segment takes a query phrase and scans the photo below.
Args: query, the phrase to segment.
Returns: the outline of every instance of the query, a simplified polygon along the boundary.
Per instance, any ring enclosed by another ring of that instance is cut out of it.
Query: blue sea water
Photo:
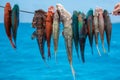
[[[73,80],[73,79],[70,67],[68,62],[67,55],[66,53],[64,40],[61,33],[60,34],[58,51],[57,56],[58,61],[56,65],[56,63],[54,57],[54,52],[53,39],[51,42],[51,54],[52,56],[50,60],[47,59],[47,48],[45,45],[45,52],[47,63],[50,66],[48,67],[46,66],[41,58],[36,40],[31,40],[31,36],[32,32],[36,29],[33,29],[31,24],[29,23],[20,23],[18,30],[17,41],[17,49],[15,50],[11,47],[10,43],[6,35],[4,28],[4,24],[2,22],[0,25],[0,80]],[[120,23],[115,23],[117,24],[112,24],[112,34],[111,47],[111,51],[108,53],[104,54],[103,51],[101,47],[101,42],[99,37],[99,46],[102,56],[100,57],[97,52],[95,45],[95,41],[94,44],[94,55],[91,54],[91,51],[88,39],[87,40],[85,50],[85,56],[86,62],[83,64],[81,60],[78,60],[74,46],[73,47],[73,65],[76,72],[76,80],[120,80],[120,27]],[[106,37],[105,35],[105,47],[107,51],[107,46]],[[61,30],[62,32],[62,27]]]

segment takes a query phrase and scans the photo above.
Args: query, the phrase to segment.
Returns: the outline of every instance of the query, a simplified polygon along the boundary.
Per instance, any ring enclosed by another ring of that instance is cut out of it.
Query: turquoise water
[[[19,26],[17,38],[17,48],[16,50],[12,49],[12,48],[8,39],[5,33],[4,26],[3,24],[0,24],[0,80],[73,80],[72,74],[70,68],[68,61],[64,44],[64,40],[61,34],[60,35],[58,51],[57,58],[58,58],[58,62],[57,64],[55,63],[53,47],[53,41],[51,41],[51,52],[52,56],[51,60],[47,60],[47,62],[49,66],[49,68],[45,65],[41,58],[36,40],[31,40],[31,35],[34,30],[31,25],[32,24],[26,23],[21,23]],[[75,49],[73,51],[73,65],[76,72],[76,80],[119,80],[120,78],[120,33],[120,24],[119,23],[113,24],[112,38],[111,45],[111,49],[110,53],[104,54],[101,47],[101,42],[99,39],[99,45],[102,56],[100,58],[96,50],[95,43],[94,44],[94,55],[91,54],[91,51],[88,39],[87,40],[85,50],[85,56],[86,62],[83,64],[81,60],[79,61],[76,54]],[[47,48],[45,45],[45,50],[46,60],[47,58]],[[105,39],[105,45],[107,51],[107,43]],[[62,27],[61,30],[62,32]]]

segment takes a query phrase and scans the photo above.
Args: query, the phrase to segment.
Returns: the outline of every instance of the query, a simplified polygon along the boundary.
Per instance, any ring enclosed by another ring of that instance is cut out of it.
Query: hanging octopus
[[[46,37],[45,30],[45,26],[46,16],[46,12],[43,10],[42,9],[35,11],[35,14],[34,15],[32,24],[33,28],[36,28],[36,32],[35,30],[32,35],[32,39],[36,38],[37,40],[38,45],[40,50],[41,55],[43,60],[45,61],[44,50],[44,46],[46,38],[45,35]]]

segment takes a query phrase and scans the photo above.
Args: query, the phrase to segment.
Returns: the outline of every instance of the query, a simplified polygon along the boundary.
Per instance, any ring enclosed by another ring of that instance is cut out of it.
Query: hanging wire
[[[34,14],[34,12],[24,11],[26,10],[20,10],[20,12],[32,14]]]
[[[107,14],[112,15],[114,13],[109,13]]]
[[[24,10],[20,10],[20,12],[32,14],[34,14],[34,12],[32,12]],[[5,8],[5,7],[0,5],[0,8]],[[107,13],[110,15],[112,15],[112,12],[109,12],[111,13]]]
[[[20,12],[32,14],[34,14],[34,12],[27,11],[23,10],[20,10]],[[5,7],[0,5],[0,8],[5,8]]]
[[[5,7],[0,5],[1,8],[3,8]]]

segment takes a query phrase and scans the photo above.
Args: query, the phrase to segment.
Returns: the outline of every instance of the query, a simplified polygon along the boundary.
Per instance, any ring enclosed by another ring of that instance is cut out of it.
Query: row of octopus
[[[56,7],[56,9],[52,6],[49,7],[47,12],[41,9],[35,11],[32,24],[33,28],[37,29],[33,32],[31,38],[34,39],[36,38],[40,51],[40,53],[44,62],[46,63],[46,61],[44,53],[44,48],[45,42],[47,42],[48,52],[48,58],[51,58],[51,53],[50,49],[51,37],[53,36],[54,47],[55,59],[56,61],[56,57],[58,46],[58,45],[60,30],[59,28],[60,26],[61,21],[63,25],[64,26],[62,34],[64,38],[68,59],[71,69],[74,78],[75,80],[75,71],[72,64],[72,54],[73,46],[72,48],[73,41],[75,46],[75,47],[78,59],[79,57],[79,55],[78,48],[80,44],[81,57],[83,64],[85,61],[84,54],[84,50],[87,36],[88,36],[91,49],[92,52],[91,52],[93,55],[93,39],[95,39],[95,42],[98,53],[101,57],[101,54],[98,45],[98,35],[100,34],[101,41],[102,43],[102,47],[105,54],[106,52],[104,45],[104,33],[105,31],[107,40],[108,48],[108,53],[110,50],[110,44],[111,38],[112,26],[109,14],[107,10],[103,10],[102,8],[96,8],[94,12],[91,8],[88,12],[86,16],[83,12],[73,11],[73,15],[70,14],[61,4],[57,4]],[[14,6],[12,10],[11,9],[10,3],[7,3],[4,10],[5,11],[4,20],[6,33],[10,41],[13,48],[16,48],[16,42],[17,30],[19,23],[19,6],[17,5]],[[14,42],[13,44],[12,38],[13,37]]]

